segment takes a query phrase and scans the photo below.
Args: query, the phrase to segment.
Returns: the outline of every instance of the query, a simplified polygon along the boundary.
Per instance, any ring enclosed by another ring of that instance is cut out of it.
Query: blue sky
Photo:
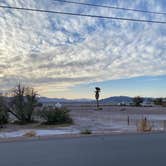
[[[134,96],[138,95],[145,96],[166,96],[166,86],[164,83],[166,80],[166,25],[146,23],[136,23],[125,21],[121,21],[82,17],[57,15],[53,14],[16,11],[8,9],[0,9],[0,60],[0,87],[1,91],[6,91],[10,89],[20,82],[25,85],[32,86],[43,96],[54,97],[81,98],[93,98],[93,90],[96,85],[102,87],[102,97],[121,95],[125,95]],[[105,16],[134,18],[137,19],[150,19],[162,21],[166,21],[166,16],[125,11],[115,10],[68,4],[56,2],[52,0],[0,0],[0,5],[4,5],[52,10],[88,14],[93,14]],[[130,0],[107,0],[103,1],[91,0],[83,0],[80,2],[85,2],[97,4],[108,5],[146,10],[160,12],[165,12],[166,6],[165,0],[140,0],[136,1]]]
[[[91,98],[93,98],[94,87],[97,86],[101,87],[101,98],[104,98],[112,96],[131,96],[133,97],[138,95],[142,96],[151,97],[151,96],[155,97],[159,97],[163,96],[164,97],[166,93],[166,86],[165,84],[166,80],[166,76],[146,76],[142,77],[137,77],[126,79],[121,79],[109,81],[99,82],[97,82],[89,84],[85,84],[74,87],[72,90],[76,96],[78,95],[77,92],[81,92],[84,96],[88,95]]]

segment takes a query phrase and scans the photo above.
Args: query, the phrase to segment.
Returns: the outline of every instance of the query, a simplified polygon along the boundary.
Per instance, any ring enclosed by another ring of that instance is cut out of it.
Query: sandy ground
[[[146,117],[151,123],[152,127],[153,125],[153,130],[164,130],[164,122],[166,119],[166,108],[164,107],[124,107],[114,106],[110,106],[108,107],[103,107],[103,110],[95,111],[95,107],[93,108],[85,108],[78,110],[73,108],[73,110],[71,114],[74,119],[77,128],[82,129],[87,128],[96,131],[103,130],[122,131],[136,131],[137,129],[138,121]],[[128,122],[128,116],[129,118],[129,125]]]
[[[48,126],[44,126],[37,123],[26,125],[14,125],[8,124],[5,128],[0,130],[0,139],[7,138],[20,137],[24,135],[28,132],[34,131],[37,136],[58,135],[65,134],[78,134],[86,129],[90,130],[94,133],[107,133],[136,132],[138,123],[141,119],[146,117],[149,121],[154,131],[166,131],[166,107],[132,107],[110,106],[102,106],[103,110],[96,111],[95,106],[76,106],[68,106],[71,111],[70,113],[74,121],[74,125]]]

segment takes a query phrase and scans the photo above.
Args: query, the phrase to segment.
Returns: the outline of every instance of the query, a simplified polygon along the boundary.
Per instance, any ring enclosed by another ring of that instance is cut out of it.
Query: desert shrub
[[[154,98],[154,103],[157,105],[162,105],[163,103],[163,98],[156,98],[155,100]]]
[[[138,123],[137,130],[143,132],[148,132],[152,130],[152,126],[151,126],[149,121],[145,118],[145,119],[140,120]]]
[[[63,107],[61,108],[60,108],[44,107],[43,110],[41,110],[39,114],[41,118],[45,121],[45,124],[59,124],[72,123],[72,120],[69,114],[69,110]]]
[[[7,110],[5,106],[5,102],[4,97],[0,96],[0,125],[1,129],[3,126],[1,125],[8,123],[8,120],[9,118]]]
[[[30,131],[26,132],[23,136],[28,137],[35,137],[37,135],[35,131]]]
[[[87,135],[92,134],[92,131],[88,129],[86,129],[82,131],[81,130],[81,134],[83,134]]]
[[[138,96],[133,98],[133,102],[135,106],[141,106],[141,102],[142,103],[144,99],[142,97]]]
[[[4,124],[8,123],[8,117],[9,117],[6,111],[2,110],[0,110],[0,124]]]

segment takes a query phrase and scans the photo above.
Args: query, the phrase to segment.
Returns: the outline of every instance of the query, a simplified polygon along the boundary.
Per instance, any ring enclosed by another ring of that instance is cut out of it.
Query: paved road
[[[30,141],[7,143],[0,143],[0,166],[166,166],[166,134],[137,135],[130,135],[97,136],[77,138],[59,139],[61,138],[47,140],[37,141]]]

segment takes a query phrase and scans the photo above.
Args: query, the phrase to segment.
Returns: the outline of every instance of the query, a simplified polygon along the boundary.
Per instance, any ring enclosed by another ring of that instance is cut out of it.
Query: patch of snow
[[[33,130],[35,131],[37,136],[53,135],[68,134],[76,134],[81,132],[77,130]]]
[[[0,134],[0,138],[11,138],[20,137],[24,135],[25,133],[22,132],[24,131],[17,131],[13,132],[1,132]]]
[[[24,136],[27,132],[31,132],[32,131],[36,133],[36,136],[43,136],[54,135],[69,134],[76,134],[81,132],[78,130],[41,130],[29,129],[27,130],[22,130],[11,132],[0,132],[0,138],[13,138],[20,137]]]

